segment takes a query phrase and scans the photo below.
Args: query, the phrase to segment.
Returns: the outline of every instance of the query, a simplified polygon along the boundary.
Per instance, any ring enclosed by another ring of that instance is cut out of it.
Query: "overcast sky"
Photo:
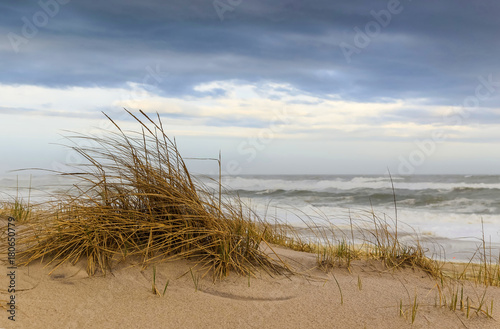
[[[464,174],[500,174],[500,19],[500,2],[492,0],[478,1],[453,0],[431,1],[330,1],[207,0],[79,1],[75,0],[7,1],[0,1],[0,155],[0,176],[15,168],[38,167],[57,169],[63,163],[79,163],[80,159],[59,144],[65,129],[93,133],[93,127],[107,127],[102,110],[132,130],[134,124],[123,115],[123,108],[160,114],[171,135],[177,138],[182,154],[186,157],[215,157],[221,148],[226,174],[384,174],[388,168],[395,174],[459,173]],[[215,172],[216,164],[191,161],[190,166],[197,172]]]

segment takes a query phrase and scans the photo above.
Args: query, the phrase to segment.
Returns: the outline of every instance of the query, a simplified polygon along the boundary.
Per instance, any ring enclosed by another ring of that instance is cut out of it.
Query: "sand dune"
[[[124,261],[112,272],[104,276],[87,277],[84,261],[74,265],[65,264],[48,275],[51,268],[38,263],[16,269],[16,299],[17,303],[16,322],[9,321],[5,310],[0,318],[0,327],[5,328],[284,328],[404,328],[411,327],[411,309],[416,293],[418,306],[413,328],[498,328],[497,311],[493,312],[493,320],[482,314],[478,315],[472,310],[468,320],[462,311],[451,312],[447,307],[434,305],[439,302],[438,288],[435,281],[419,270],[408,269],[388,270],[378,261],[355,261],[350,272],[344,268],[336,268],[328,273],[315,268],[315,255],[292,251],[277,247],[278,253],[301,274],[272,277],[263,272],[252,278],[232,274],[222,281],[213,283],[209,274],[199,280],[197,291],[189,269],[193,264],[187,261],[177,261],[156,265],[156,282],[159,290],[163,291],[165,282],[170,281],[164,297],[152,294],[153,266],[142,269],[138,262]],[[463,294],[470,296],[476,304],[486,289],[466,281]],[[490,306],[492,298],[497,306],[500,301],[500,288],[489,287],[485,299]],[[8,276],[2,275],[0,282],[1,291],[0,299],[7,300]],[[399,316],[399,305],[402,300],[405,316]],[[1,267],[2,274],[8,272],[4,263]],[[196,272],[195,277],[203,273]]]

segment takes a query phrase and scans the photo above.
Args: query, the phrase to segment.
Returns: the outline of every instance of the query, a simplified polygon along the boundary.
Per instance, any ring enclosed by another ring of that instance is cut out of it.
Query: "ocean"
[[[342,229],[350,226],[351,220],[359,222],[370,220],[372,210],[378,217],[385,218],[394,228],[397,208],[398,230],[405,239],[417,239],[428,248],[430,255],[447,260],[467,261],[482,244],[483,233],[487,246],[491,247],[493,257],[498,259],[500,250],[500,176],[466,175],[430,175],[392,176],[392,182],[390,176],[358,175],[255,175],[223,177],[223,185],[229,188],[230,192],[238,195],[261,215],[271,218],[278,217],[293,226],[304,227],[309,220],[325,224],[325,217],[332,224]]]
[[[432,256],[448,260],[467,261],[481,245],[483,236],[494,257],[498,259],[500,248],[500,176],[466,175],[430,175],[392,176],[392,182],[390,176],[364,175],[247,175],[223,177],[222,182],[226,189],[225,196],[237,195],[260,216],[266,220],[273,222],[276,217],[281,221],[298,228],[304,228],[313,221],[319,225],[331,224],[341,229],[349,229],[351,222],[360,223],[369,219],[371,211],[394,226],[397,209],[398,231],[403,239],[417,239],[427,246]],[[52,194],[62,189],[71,187],[71,181],[53,176],[33,176],[31,184],[28,175],[0,179],[0,199],[7,201],[19,193],[26,201],[29,193],[32,204],[49,199]],[[217,189],[216,180],[200,176],[200,180],[210,188]]]

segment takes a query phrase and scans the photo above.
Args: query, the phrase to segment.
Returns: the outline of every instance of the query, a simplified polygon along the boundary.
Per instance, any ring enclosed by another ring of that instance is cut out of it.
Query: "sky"
[[[48,0],[2,1],[0,8],[0,176],[15,175],[11,170],[34,167],[55,170],[84,161],[67,147],[69,130],[91,135],[100,128],[113,130],[102,111],[130,130],[138,128],[122,108],[138,113],[139,108],[151,115],[159,114],[171,137],[175,136],[183,157],[216,157],[221,149],[224,174],[385,174],[389,169],[394,175],[431,174],[500,174],[500,38],[500,2],[491,0],[477,1],[453,0],[432,1],[390,0],[350,1],[178,0],[108,1]],[[194,172],[216,173],[218,164],[208,161],[185,160]]]

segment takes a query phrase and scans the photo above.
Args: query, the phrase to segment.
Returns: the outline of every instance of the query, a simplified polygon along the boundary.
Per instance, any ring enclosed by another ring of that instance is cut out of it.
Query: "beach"
[[[497,69],[500,1],[265,1],[261,0],[165,1],[97,1],[41,0],[2,2],[0,16],[2,70],[0,88],[0,329],[65,328],[340,328],[500,328],[500,74]]]
[[[433,176],[392,177],[386,176],[224,176],[222,186],[215,177],[191,176],[174,143],[166,139],[162,141],[150,129],[151,139],[139,138],[134,145],[124,136],[100,140],[105,151],[80,149],[90,159],[97,157],[102,162],[92,162],[96,169],[72,175],[50,175],[0,180],[4,198],[0,214],[2,261],[0,265],[0,305],[6,310],[0,320],[0,328],[301,328],[498,328],[497,311],[500,299],[499,266],[496,256],[499,210],[496,199],[499,177]],[[467,256],[457,260],[460,252]]]
[[[74,265],[65,264],[50,274],[52,267],[37,263],[17,269],[16,314],[15,323],[7,319],[7,311],[0,318],[0,327],[7,328],[247,328],[474,328],[498,328],[498,302],[500,298],[500,287],[485,288],[470,282],[463,283],[464,295],[470,296],[476,304],[486,289],[485,300],[487,305],[495,301],[492,320],[482,313],[477,314],[472,309],[468,320],[464,311],[451,311],[448,306],[440,305],[438,282],[419,269],[387,269],[378,261],[355,261],[350,268],[336,268],[329,272],[322,271],[316,268],[316,255],[274,247],[277,253],[297,270],[297,274],[290,276],[278,275],[272,277],[262,271],[253,277],[232,274],[220,281],[213,282],[210,275],[201,278],[196,288],[189,271],[193,263],[183,260],[155,265],[156,281],[161,295],[153,295],[152,290],[153,266],[144,269],[137,263],[129,260],[119,263],[113,271],[104,276],[98,275],[90,277],[86,274],[84,261]],[[4,274],[0,281],[0,299],[7,299],[4,288],[9,284]],[[416,296],[418,306],[412,326],[412,309]],[[442,296],[447,296],[449,304],[451,295],[445,290]],[[7,272],[6,265],[1,265],[2,273]],[[168,285],[163,296],[164,285],[168,281]],[[400,315],[400,304],[404,314]]]

